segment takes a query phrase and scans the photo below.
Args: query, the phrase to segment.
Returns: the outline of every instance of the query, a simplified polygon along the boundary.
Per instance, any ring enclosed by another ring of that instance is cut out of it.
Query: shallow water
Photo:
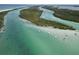
[[[70,38],[72,40],[69,35],[67,42],[59,39],[62,39],[61,36],[59,36],[61,32],[62,33],[61,35],[64,35],[64,31],[57,30],[57,31],[53,29],[48,30],[50,29],[47,28],[46,30],[46,28],[37,26],[26,21],[26,22],[21,21],[24,20],[19,17],[20,11],[21,10],[15,10],[10,12],[5,16],[4,20],[5,19],[4,23],[5,25],[5,30],[3,34],[0,38],[2,37],[2,39],[0,39],[0,54],[79,54],[79,46],[78,48],[79,44],[78,41],[79,33],[76,39],[72,41],[69,41]],[[68,35],[66,31],[65,35],[66,34]],[[71,33],[70,30],[69,32]]]
[[[60,23],[71,27],[77,30],[79,30],[79,23],[73,22],[74,21],[69,21],[58,18],[53,15],[54,13],[55,12],[45,9],[42,8],[43,12],[41,16],[39,17],[44,19],[47,20],[54,21]],[[41,8],[40,7],[40,9],[41,9]],[[50,11],[50,12],[49,13],[49,11]]]
[[[5,44],[7,43],[7,48],[12,48],[8,50],[10,51],[4,52],[4,53],[8,54],[6,53],[11,54],[21,54],[19,53],[24,54],[59,54],[60,51],[62,54],[63,52],[61,52],[61,48],[59,46],[61,46],[62,45],[59,41],[60,44],[57,44],[59,45],[56,47],[52,45],[55,45],[56,44],[57,45],[56,43],[55,42],[59,42],[58,41],[54,39],[57,39],[55,38],[54,37],[49,35],[48,33],[41,31],[39,33],[39,29],[35,28],[35,25],[33,28],[33,26],[29,24],[29,26],[27,23],[23,23],[18,16],[19,15],[19,11],[15,11],[17,10],[13,11],[7,14],[8,15],[4,18],[6,19],[5,24],[6,22],[5,28],[6,26],[5,33],[5,40],[7,40],[7,42]],[[53,51],[57,49],[55,49],[56,48],[60,49],[57,51]],[[51,42],[53,39],[54,42],[53,44],[52,42]],[[54,49],[53,50],[52,46],[54,47],[55,48]]]

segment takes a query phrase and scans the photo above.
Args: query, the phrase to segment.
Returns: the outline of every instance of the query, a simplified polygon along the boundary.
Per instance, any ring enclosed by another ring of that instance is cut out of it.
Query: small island
[[[24,19],[26,19],[39,26],[43,26],[47,27],[50,26],[56,28],[63,29],[76,30],[71,27],[67,26],[63,24],[52,21],[41,19],[40,16],[42,14],[42,10],[41,12],[37,7],[33,8],[33,7],[28,9],[24,9],[20,11],[20,15],[19,16]]]
[[[66,9],[63,9],[58,7],[48,6],[47,5],[42,7],[50,10],[53,11],[54,11],[54,16],[55,16],[64,20],[72,21],[75,22],[79,23],[79,10]]]
[[[56,9],[58,8],[54,9],[54,13],[55,11],[54,15],[57,17],[62,18],[60,19],[71,21],[79,23],[79,11],[78,10],[74,10],[62,9]]]

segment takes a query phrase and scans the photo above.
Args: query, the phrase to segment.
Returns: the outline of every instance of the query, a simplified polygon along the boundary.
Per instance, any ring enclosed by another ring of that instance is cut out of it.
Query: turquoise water
[[[32,26],[31,27],[29,23],[29,26],[27,23],[23,23],[18,16],[19,15],[19,11],[15,10],[16,11],[9,12],[5,17],[6,21],[5,19],[5,29],[6,27],[5,31],[5,35],[4,35],[6,42],[5,44],[7,45],[5,49],[2,51],[2,53],[7,54],[61,54],[65,52],[67,51],[64,51],[62,52],[60,51],[65,49],[60,47],[64,47],[63,44],[56,40],[55,41],[56,38],[52,36],[45,32],[41,31],[39,33],[39,30]],[[6,49],[7,47],[7,50],[4,50]],[[60,44],[55,44],[58,43]]]
[[[42,54],[49,54],[47,55],[52,54],[79,54],[79,49],[78,45],[79,47],[79,42],[78,42],[79,40],[70,41],[68,40],[69,43],[65,43],[65,41],[58,40],[60,39],[57,37],[55,37],[54,32],[50,34],[44,30],[41,30],[41,27],[39,27],[35,25],[28,22],[24,22],[21,20],[24,20],[19,17],[20,11],[21,10],[15,10],[10,12],[3,18],[5,19],[4,24],[5,24],[4,28],[5,26],[5,31],[1,33],[0,34],[0,54],[23,54],[30,55],[28,54],[32,55],[30,54],[34,55],[37,54],[35,55]],[[76,37],[77,39],[79,38],[77,37]],[[54,35],[51,35],[52,34]]]
[[[74,22],[65,20],[58,18],[53,15],[54,13],[55,12],[45,9],[42,8],[43,12],[41,16],[39,17],[44,19],[47,20],[54,21],[60,23],[71,27],[77,30],[79,30],[79,23]],[[50,11],[50,12],[49,13],[49,11]]]

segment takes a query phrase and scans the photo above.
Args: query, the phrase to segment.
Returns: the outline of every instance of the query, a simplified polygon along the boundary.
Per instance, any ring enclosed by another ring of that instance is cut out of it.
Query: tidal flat
[[[30,21],[35,24],[39,26],[43,26],[46,27],[50,26],[56,28],[62,29],[66,29],[75,30],[73,28],[60,23],[55,22],[53,21],[45,20],[41,18],[40,17],[43,11],[41,11],[36,8],[31,8],[27,9],[24,9],[20,11],[21,15],[20,13],[20,17]]]
[[[45,7],[47,6],[43,7],[52,11],[54,11],[54,16],[55,16],[64,20],[66,20],[71,21],[79,23],[79,10],[68,9],[66,8],[67,9],[57,7],[55,8],[51,8],[51,6],[49,7]]]

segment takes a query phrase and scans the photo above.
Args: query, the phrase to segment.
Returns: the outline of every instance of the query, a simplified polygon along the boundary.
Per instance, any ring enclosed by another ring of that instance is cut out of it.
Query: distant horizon
[[[60,4],[62,5],[56,4],[0,4],[0,10],[8,9],[13,8],[15,8],[21,6],[57,6],[59,8],[66,9],[79,10],[79,5],[73,5],[75,4],[70,5],[66,4],[68,5],[64,4]]]

